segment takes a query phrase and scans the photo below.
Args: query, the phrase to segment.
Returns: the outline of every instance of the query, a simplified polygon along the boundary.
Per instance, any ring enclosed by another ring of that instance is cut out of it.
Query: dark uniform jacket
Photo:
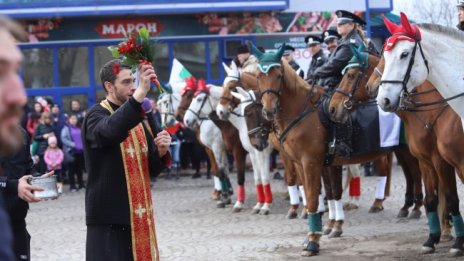
[[[129,131],[137,125],[143,120],[144,116],[140,103],[132,97],[120,107],[109,102],[115,112],[112,114],[106,109],[99,104],[94,105],[89,111],[83,122],[82,135],[83,139],[85,162],[88,173],[88,179],[85,204],[87,225],[130,225],[130,213],[128,193],[120,145],[128,136]],[[149,169],[151,175],[155,175],[162,170],[162,164],[153,140],[151,137],[144,124],[145,133],[148,144]]]
[[[30,153],[30,140],[29,136],[25,130],[21,128],[23,135],[23,145],[20,150],[15,155],[4,157],[6,156],[0,157],[0,165],[3,171],[3,176],[0,176],[0,189],[4,197],[12,225],[25,225],[25,220],[28,209],[28,203],[18,197],[18,180],[25,175],[33,174],[32,173],[33,162]]]
[[[16,259],[13,256],[13,241],[11,229],[9,221],[9,219],[5,210],[5,205],[4,203],[2,194],[0,194],[0,250],[0,260],[5,261],[12,261]]]
[[[308,69],[306,77],[306,81],[310,84],[313,84],[316,79],[314,78],[314,74],[317,68],[321,67],[322,65],[326,63],[327,59],[328,59],[327,56],[322,49],[321,50],[312,56],[311,62]]]
[[[292,59],[289,63],[289,64],[296,72],[300,77],[304,79],[304,72],[297,63],[293,60]]]
[[[327,62],[322,66],[317,69],[314,73],[314,77],[318,78],[318,85],[326,87],[330,89],[337,87],[341,81],[342,77],[341,73],[343,69],[348,63],[351,58],[352,58],[353,54],[348,44],[353,44],[357,47],[363,42],[356,30],[352,30],[345,38],[342,38],[333,53],[331,53],[329,57]]]

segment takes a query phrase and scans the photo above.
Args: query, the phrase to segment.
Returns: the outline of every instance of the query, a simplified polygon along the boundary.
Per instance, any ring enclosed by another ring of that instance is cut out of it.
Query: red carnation
[[[115,63],[112,68],[113,70],[114,75],[118,76],[116,75],[118,75],[120,71],[120,67],[119,63]]]

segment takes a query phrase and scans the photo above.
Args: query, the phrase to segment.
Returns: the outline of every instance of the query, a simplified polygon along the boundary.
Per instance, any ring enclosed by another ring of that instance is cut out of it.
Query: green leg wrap
[[[438,212],[429,212],[427,215],[429,230],[430,234],[437,234],[441,233],[440,223],[438,214],[436,213]],[[462,222],[462,219],[461,220]]]
[[[308,213],[308,232],[314,234],[321,234],[322,232],[322,223],[321,216],[318,214],[320,213]]]
[[[228,192],[230,188],[229,184],[230,186],[230,184],[227,180],[227,178],[223,177],[225,178],[221,178],[221,182],[222,188],[223,193],[228,193]]]
[[[459,237],[464,237],[464,224],[463,219],[461,215],[452,215],[453,226],[454,226],[456,236]]]

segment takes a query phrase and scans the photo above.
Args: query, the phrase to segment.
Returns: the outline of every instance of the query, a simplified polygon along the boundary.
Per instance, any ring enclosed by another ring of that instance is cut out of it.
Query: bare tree
[[[452,27],[456,24],[457,18],[456,4],[456,0],[413,0],[411,7],[414,12],[415,16],[410,18],[419,22],[424,22],[436,24],[440,24],[445,26]]]

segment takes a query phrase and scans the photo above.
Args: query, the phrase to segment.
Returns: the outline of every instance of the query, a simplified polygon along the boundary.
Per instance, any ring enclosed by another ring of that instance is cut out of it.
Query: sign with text
[[[162,24],[158,20],[152,19],[132,19],[124,20],[105,20],[101,22],[97,25],[96,30],[101,38],[123,38],[128,35],[135,30],[138,30],[142,28],[146,28],[152,37],[153,36],[158,35],[162,30]]]

